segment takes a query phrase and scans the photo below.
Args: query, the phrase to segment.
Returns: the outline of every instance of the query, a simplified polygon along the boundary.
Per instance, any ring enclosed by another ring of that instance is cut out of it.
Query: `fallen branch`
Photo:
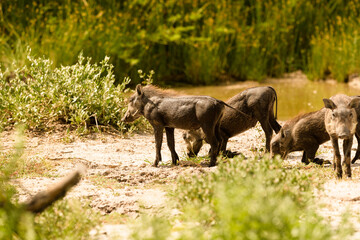
[[[360,197],[358,196],[359,197],[352,198],[347,201],[360,201]]]
[[[78,169],[67,176],[59,182],[55,184],[51,187],[44,191],[38,193],[29,200],[24,204],[26,210],[35,213],[39,213],[45,210],[45,209],[56,201],[64,197],[69,189],[77,184],[80,180],[82,175],[85,171],[85,167],[81,165]]]

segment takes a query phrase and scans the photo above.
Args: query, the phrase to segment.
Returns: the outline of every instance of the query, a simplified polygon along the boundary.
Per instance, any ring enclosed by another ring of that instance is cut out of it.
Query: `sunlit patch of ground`
[[[130,220],[138,217],[142,210],[155,210],[164,206],[167,198],[166,191],[174,187],[178,177],[188,174],[200,175],[213,169],[200,165],[201,160],[188,159],[185,155],[185,147],[180,129],[175,131],[176,147],[181,162],[179,166],[171,166],[171,156],[166,144],[165,135],[162,150],[163,161],[158,168],[151,167],[155,157],[155,144],[153,135],[145,134],[135,134],[126,138],[122,138],[112,134],[98,133],[83,137],[75,135],[70,137],[64,132],[40,135],[28,134],[26,138],[25,158],[42,163],[41,174],[36,171],[36,164],[32,163],[34,170],[29,174],[24,174],[15,180],[19,191],[18,197],[22,201],[64,176],[79,164],[87,165],[87,172],[78,186],[74,187],[68,194],[66,198],[77,198],[89,203],[90,206],[103,214],[105,218],[103,227],[95,233],[106,239],[112,236],[128,236],[128,230],[125,224]],[[357,232],[355,236],[359,236],[360,228],[358,216],[360,212],[360,188],[360,161],[352,166],[353,176],[351,180],[336,180],[331,165],[319,167],[312,164],[305,166],[300,161],[302,152],[296,152],[289,155],[283,165],[287,167],[295,167],[302,171],[312,171],[318,173],[325,181],[324,190],[315,193],[319,206],[324,206],[318,210],[330,223],[335,225],[339,224],[341,214],[348,209],[353,214],[352,221]],[[228,144],[228,149],[239,152],[247,158],[264,154],[265,142],[265,137],[259,125],[231,139]],[[15,141],[12,132],[2,132],[3,149],[10,151]],[[318,150],[318,157],[332,161],[332,151],[330,143],[326,143]],[[206,144],[199,153],[200,156],[206,156],[210,146]],[[354,141],[354,149],[358,142]]]

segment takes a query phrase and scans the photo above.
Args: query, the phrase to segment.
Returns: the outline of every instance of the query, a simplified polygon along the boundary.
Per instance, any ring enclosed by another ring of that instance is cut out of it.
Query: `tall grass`
[[[105,1],[93,0],[61,1],[55,0],[49,1],[37,0],[35,1],[1,1],[0,6],[0,54],[3,67],[11,67],[12,61],[23,62],[25,46],[29,45],[37,55],[49,57],[56,66],[74,64],[80,52],[98,62],[108,55],[115,68],[115,75],[120,79],[128,75],[135,80],[137,69],[149,70],[154,69],[158,77],[155,82],[170,85],[187,82],[194,84],[213,84],[228,76],[238,79],[250,79],[261,80],[267,76],[278,76],[285,72],[301,69],[306,70],[312,79],[321,78],[325,67],[336,78],[343,82],[344,75],[357,71],[360,63],[351,59],[351,68],[346,67],[350,53],[356,53],[358,48],[357,40],[358,36],[360,0],[343,1],[335,0],[318,1],[304,0],[268,0],[264,1],[248,0],[235,1],[231,0],[166,0]],[[344,41],[342,49],[336,44]]]
[[[354,74],[360,74],[360,32],[359,30],[360,22],[359,18],[350,19],[338,16],[334,21],[334,23],[314,36],[311,42],[312,47],[309,62],[309,77],[313,79],[322,79],[330,76],[340,82],[348,79],[349,75]],[[354,11],[358,11],[358,9],[353,9]]]
[[[266,156],[262,159],[255,158],[249,159],[238,158],[218,166],[217,170],[206,174],[182,178],[171,196],[172,208],[177,208],[169,213],[158,214],[155,218],[144,218],[134,227],[133,239],[343,239],[347,239],[351,233],[351,227],[344,222],[337,227],[332,226],[315,212],[312,194],[314,184],[310,175],[295,169],[287,169],[283,167],[281,159],[271,159]]]

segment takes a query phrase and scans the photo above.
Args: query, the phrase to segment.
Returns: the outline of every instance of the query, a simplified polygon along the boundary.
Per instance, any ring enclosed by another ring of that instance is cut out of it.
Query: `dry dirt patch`
[[[164,140],[162,150],[163,162],[157,169],[151,166],[155,158],[155,149],[154,136],[150,134],[137,134],[127,137],[120,137],[112,134],[96,133],[83,137],[75,137],[63,131],[41,135],[27,134],[25,145],[25,158],[44,163],[49,163],[46,176],[39,174],[25,176],[16,180],[18,187],[20,201],[24,200],[53,183],[80,164],[86,165],[88,169],[86,174],[81,182],[68,193],[67,198],[76,198],[88,202],[90,206],[104,214],[118,213],[126,217],[134,218],[138,216],[140,208],[158,208],[165,205],[166,197],[166,190],[173,187],[178,177],[188,174],[194,174],[198,175],[216,169],[206,167],[196,164],[189,164],[185,160],[185,145],[182,139],[182,131],[175,131],[176,148],[181,160],[180,166],[171,166],[171,156]],[[360,212],[360,200],[355,198],[360,197],[360,164],[354,164],[353,169],[353,180],[335,180],[335,175],[330,176],[324,186],[324,190],[316,193],[319,203],[326,206],[320,212],[334,224],[338,224],[340,214],[349,209],[358,216]],[[233,151],[238,151],[248,157],[263,153],[265,142],[265,137],[259,125],[236,137],[230,139],[227,147]],[[14,143],[14,132],[2,132],[3,150],[10,150]],[[332,160],[332,156],[330,143],[325,143],[318,151],[320,157],[325,159]],[[299,163],[301,158],[301,153],[297,152],[290,155],[286,161],[295,165]],[[122,234],[113,229],[119,229],[110,224],[103,227],[103,232],[111,235]],[[209,146],[205,144],[199,155],[203,156],[207,154]],[[359,219],[355,217],[353,223],[360,234]]]

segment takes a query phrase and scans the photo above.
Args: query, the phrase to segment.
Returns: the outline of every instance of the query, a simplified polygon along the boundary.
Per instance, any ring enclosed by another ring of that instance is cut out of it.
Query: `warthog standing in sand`
[[[330,138],[334,151],[334,168],[336,171],[338,178],[342,178],[342,174],[341,157],[338,143],[338,139],[343,139],[343,149],[344,159],[343,163],[345,166],[345,173],[350,179],[351,175],[351,168],[350,163],[351,153],[351,149],[353,141],[353,137],[356,131],[356,127],[358,122],[357,117],[356,109],[360,103],[360,98],[356,97],[354,98],[347,96],[343,94],[339,94],[334,96],[329,99],[323,99],[326,110],[325,115],[325,126]]]
[[[174,132],[174,128],[178,128],[188,130],[201,128],[211,146],[210,155],[211,159],[210,166],[215,166],[221,140],[219,132],[219,124],[224,112],[225,103],[212,97],[204,96],[180,96],[150,85],[142,87],[140,84],[136,86],[136,92],[129,98],[128,109],[121,121],[127,122],[131,122],[143,115],[148,120],[153,127],[155,135],[156,149],[156,158],[153,166],[157,166],[161,158],[161,149],[164,127],[166,133],[168,146],[171,152],[172,162],[175,166],[179,158],[175,150]]]
[[[321,144],[331,139],[326,131],[324,122],[326,109],[325,108],[321,109],[321,110],[304,114],[299,115],[292,119],[287,121],[283,126],[278,134],[274,136],[271,142],[271,157],[278,153],[284,160],[288,154],[295,151],[304,151],[301,161],[307,164],[311,161],[311,162],[322,163],[321,159],[315,159],[316,152]]]
[[[276,120],[273,110],[274,103],[276,103],[276,112],[277,110],[277,98],[276,91],[271,87],[256,87],[247,89],[231,98],[225,103],[242,112],[238,112],[231,108],[225,108],[224,117],[221,119],[220,130],[221,137],[223,141],[220,148],[221,151],[225,152],[228,139],[249,129],[255,126],[258,121],[261,125],[266,137],[266,150],[270,152],[270,143],[273,129],[277,134],[281,127]],[[204,133],[200,129],[187,131],[182,135],[186,143],[188,152],[188,156],[196,156],[201,148],[205,139]]]

